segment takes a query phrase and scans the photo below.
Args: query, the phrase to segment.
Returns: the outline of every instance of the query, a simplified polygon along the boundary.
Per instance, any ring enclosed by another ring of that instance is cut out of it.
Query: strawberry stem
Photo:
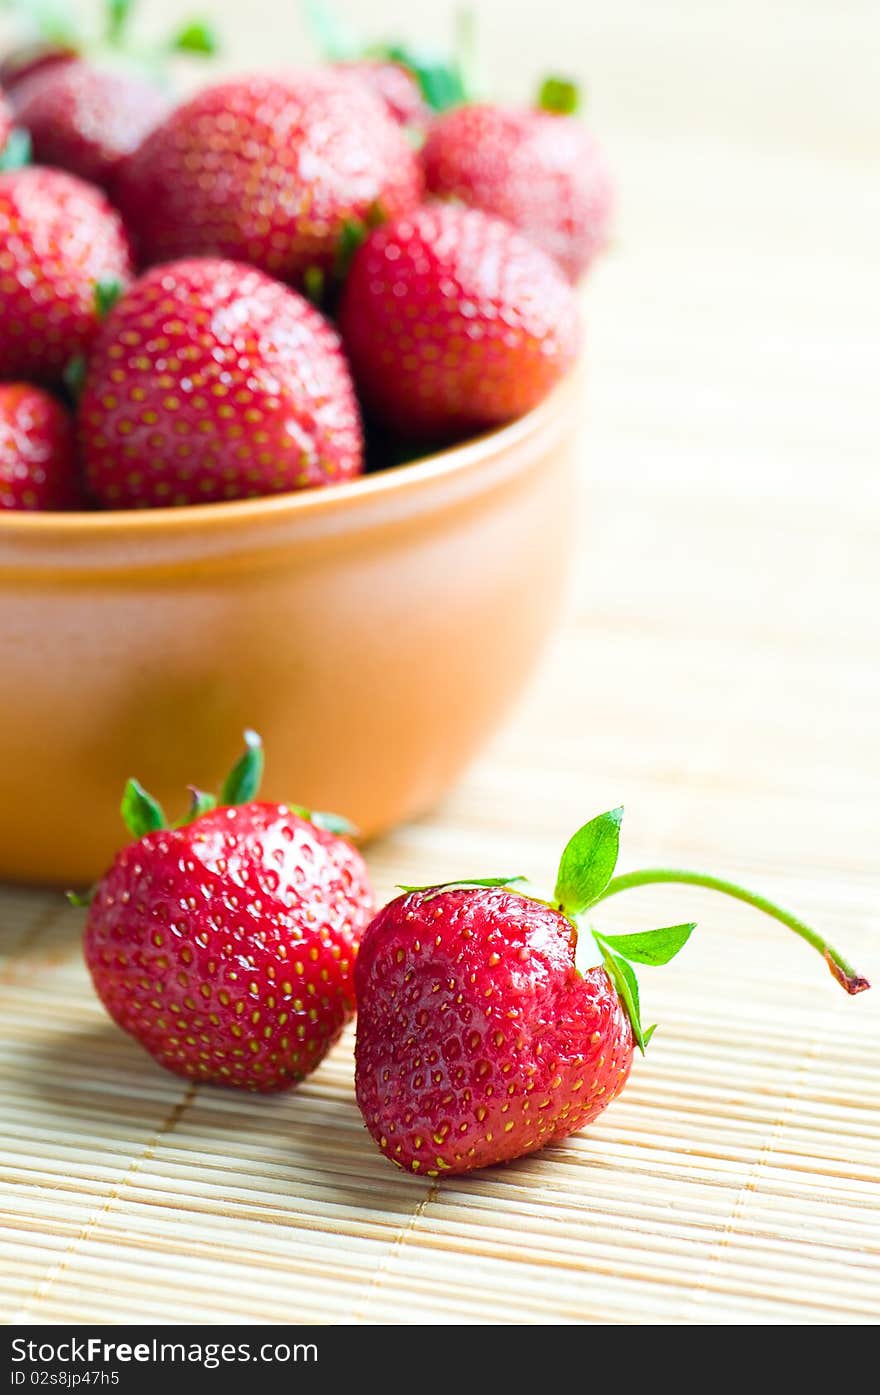
[[[540,110],[557,115],[573,115],[580,109],[580,94],[577,85],[568,79],[554,75],[546,78],[541,85],[538,96],[538,106]]]
[[[641,886],[663,883],[690,884],[719,892],[752,906],[787,926],[821,954],[833,976],[849,994],[856,994],[870,988],[869,981],[855,970],[852,965],[817,932],[796,916],[768,899],[733,882],[707,874],[681,869],[651,868],[620,875],[613,878],[596,898],[594,905],[618,893]]]

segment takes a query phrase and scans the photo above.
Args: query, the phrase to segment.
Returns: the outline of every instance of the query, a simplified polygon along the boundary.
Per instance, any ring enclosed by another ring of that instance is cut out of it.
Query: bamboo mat
[[[726,19],[719,4],[639,6],[631,0],[596,22],[588,5],[578,31],[623,189],[620,241],[589,294],[592,376],[585,441],[582,546],[573,599],[551,656],[511,724],[442,807],[368,850],[378,888],[509,868],[546,879],[567,834],[586,817],[621,800],[627,806],[621,868],[667,861],[739,877],[821,925],[868,975],[880,981],[880,662],[876,367],[878,199],[871,161],[867,11],[854,4],[774,8],[776,29],[752,0]],[[880,990],[848,1001],[807,947],[748,909],[696,891],[668,887],[609,902],[602,923],[619,930],[696,917],[700,928],[677,963],[643,977],[646,1014],[661,1025],[624,1095],[588,1130],[542,1156],[463,1179],[430,1183],[399,1174],[375,1152],[353,1103],[350,1035],[300,1091],[266,1100],[181,1085],[108,1024],[92,996],[78,953],[79,915],[43,892],[0,891],[0,1209],[0,1306],[9,1321],[854,1323],[880,1319],[880,1084]],[[492,41],[549,64],[559,14],[528,48],[535,21],[493,1],[480,7]],[[269,0],[253,5],[269,26]]]

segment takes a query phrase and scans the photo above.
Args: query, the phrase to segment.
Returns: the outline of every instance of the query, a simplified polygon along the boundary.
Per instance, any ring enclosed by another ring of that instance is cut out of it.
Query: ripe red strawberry
[[[628,1018],[604,967],[581,976],[574,967],[573,928],[563,915],[549,907],[504,890],[478,889],[412,893],[388,905],[369,927],[355,974],[358,1000],[357,1095],[367,1126],[385,1154],[402,1167],[434,1176],[502,1162],[561,1139],[594,1119],[625,1085],[633,1058],[633,1038]]]
[[[331,270],[347,222],[369,219],[378,207],[389,217],[419,202],[421,178],[417,160],[403,132],[361,80],[331,69],[283,77],[259,76],[231,81],[205,89],[168,116],[127,163],[118,187],[118,199],[131,227],[136,228],[144,261],[153,262],[191,254],[216,254],[249,262],[285,281],[300,282],[310,269]]]
[[[36,40],[30,43],[18,46],[4,55],[0,63],[0,85],[11,94],[22,83],[39,74],[47,74],[50,70],[76,60],[78,56],[74,48],[66,44],[42,40]]]
[[[438,204],[425,206],[375,229],[355,254],[342,296],[339,325],[367,408],[382,422],[405,434],[428,436],[463,434],[516,418],[537,404],[573,363],[580,338],[578,307],[572,290],[555,264],[507,225],[476,210]]]
[[[216,259],[196,259],[159,266],[144,275],[110,313],[95,345],[79,407],[80,440],[87,481],[96,498],[107,507],[136,507],[198,503],[283,492],[332,483],[353,477],[362,471],[362,439],[356,396],[336,332],[309,301],[250,266]]]
[[[250,749],[225,785],[218,809],[204,795],[196,798],[196,818],[183,826],[167,827],[160,807],[134,782],[130,782],[122,805],[135,841],[121,851],[93,894],[84,939],[85,958],[97,993],[113,1019],[166,1068],[191,1079],[259,1091],[289,1089],[315,1068],[337,1037],[354,1010],[353,971],[360,936],[373,911],[373,898],[364,862],[354,846],[305,811],[255,800],[261,756],[256,738],[249,733]]]
[[[507,220],[557,261],[572,281],[579,279],[607,244],[613,210],[613,187],[602,152],[584,125],[571,115],[571,101],[551,110],[510,109],[489,105],[461,106],[441,115],[430,128],[422,157],[428,191],[438,197],[451,198]],[[567,84],[545,83],[546,94],[571,94]]]
[[[121,220],[100,191],[64,172],[31,167],[0,175],[0,378],[57,382],[72,356],[87,349],[100,324],[95,299],[95,284],[104,279],[127,280],[131,272],[129,246]]]
[[[35,163],[59,167],[110,189],[120,166],[166,113],[169,105],[166,95],[153,83],[133,73],[96,67],[81,60],[53,66],[50,72],[42,71],[16,88],[16,122],[30,132]]]
[[[84,501],[77,470],[73,421],[67,409],[53,396],[41,389],[25,383],[0,383],[0,510],[63,510],[84,507]]]
[[[8,138],[12,128],[12,113],[8,102],[1,89],[0,92],[0,155],[1,155],[7,143]]]
[[[354,75],[364,82],[381,99],[392,118],[400,125],[417,133],[426,127],[431,116],[431,111],[424,99],[419,83],[413,73],[401,63],[377,58],[363,58],[344,61],[337,65],[340,71]]]
[[[378,914],[364,934],[355,974],[357,1001],[356,1092],[366,1126],[383,1152],[402,1168],[432,1177],[504,1162],[561,1140],[591,1121],[622,1091],[630,1071],[635,1043],[644,1051],[654,1029],[641,1028],[638,985],[630,962],[664,964],[682,948],[695,926],[688,924],[642,934],[611,936],[592,932],[603,963],[582,973],[574,966],[578,919],[601,900],[631,886],[657,881],[683,881],[709,886],[753,903],[790,926],[823,952],[834,974],[850,994],[869,986],[823,939],[787,913],[737,886],[697,874],[656,869],[611,879],[617,858],[621,809],[592,820],[571,839],[563,854],[552,904],[508,889],[519,878],[453,883],[433,888],[410,888]]]

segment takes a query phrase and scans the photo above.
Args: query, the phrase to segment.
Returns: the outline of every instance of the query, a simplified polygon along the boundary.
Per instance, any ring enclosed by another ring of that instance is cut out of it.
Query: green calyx
[[[617,808],[587,823],[571,838],[562,855],[553,899],[559,910],[577,925],[590,910],[612,896],[633,887],[664,883],[695,885],[720,892],[752,906],[784,924],[822,954],[833,976],[850,995],[869,988],[869,983],[822,936],[797,917],[771,901],[732,882],[703,873],[676,869],[646,869],[614,877],[623,809]],[[638,983],[632,963],[658,966],[668,962],[683,948],[695,927],[693,922],[641,933],[610,937],[589,927],[606,968],[630,1017],[635,1039],[643,1053],[655,1028],[642,1029]]]
[[[528,880],[523,875],[478,879],[466,879],[439,884],[431,884],[418,886],[398,884],[397,889],[406,894],[417,893],[429,893],[423,896],[423,900],[427,901],[447,892],[461,890],[503,888],[509,888]]]
[[[137,6],[137,0],[104,0],[94,24],[83,19],[82,14],[70,13],[73,9],[68,0],[5,0],[5,7],[15,11],[23,30],[47,44],[68,50],[71,55],[97,55],[106,58],[121,57],[143,67],[145,71],[157,73],[169,55],[182,54],[203,57],[213,56],[220,48],[213,25],[200,16],[189,19],[167,39],[156,45],[141,44],[131,38],[131,21]],[[0,0],[0,8],[4,8],[4,0]]]
[[[311,810],[303,806],[293,804],[286,806],[295,814],[311,823],[316,827],[320,828],[337,836],[351,839],[357,837],[359,833],[357,826],[343,816],[330,811]]]
[[[166,829],[177,829],[191,824],[205,814],[217,808],[247,804],[257,798],[264,770],[264,754],[260,735],[249,729],[244,732],[245,749],[224,781],[219,796],[189,785],[190,803],[187,813],[174,823],[170,823],[161,805],[134,777],[126,782],[120,808],[125,827],[133,840],[139,840],[150,833]],[[312,811],[298,805],[288,805],[291,811],[317,827],[342,837],[354,837],[357,833],[355,826],[341,816],[328,812]],[[74,907],[90,906],[98,887],[94,886],[82,893],[68,891],[65,896]]]
[[[681,883],[718,891],[752,906],[787,926],[822,955],[833,976],[850,995],[862,992],[871,985],[821,935],[792,914],[771,901],[732,882],[699,872],[661,868],[614,875],[618,858],[623,810],[620,806],[594,818],[579,829],[568,842],[561,857],[553,899],[539,904],[551,905],[571,922],[573,940],[584,925],[594,940],[604,966],[629,1017],[635,1041],[643,1054],[656,1028],[642,1026],[639,983],[633,965],[657,967],[667,964],[683,949],[697,925],[688,922],[637,933],[612,935],[599,931],[585,920],[600,903],[625,890],[650,884]],[[402,885],[398,889],[404,893],[427,892],[426,900],[447,891],[512,886],[527,880],[521,876],[463,880],[425,887]]]
[[[264,756],[261,740],[257,733],[247,729],[244,734],[245,749],[224,781],[219,796],[204,791],[194,786],[189,786],[190,804],[186,814],[174,823],[170,822],[158,801],[135,778],[130,778],[125,785],[120,810],[126,828],[133,839],[137,840],[152,832],[186,826],[216,807],[244,804],[256,798],[263,774]]]
[[[94,292],[94,303],[98,317],[102,320],[106,318],[122,296],[124,289],[123,282],[116,278],[102,278],[95,283]]]
[[[353,62],[364,59],[398,64],[410,72],[418,84],[426,105],[438,112],[467,101],[471,92],[475,50],[473,13],[467,10],[460,11],[456,17],[454,53],[448,58],[400,41],[367,43],[348,25],[341,20],[334,8],[323,0],[303,0],[303,10],[306,26],[323,58],[331,62]]]
[[[220,46],[216,32],[212,25],[205,20],[199,19],[188,22],[171,38],[168,44],[169,51],[173,52],[206,57],[216,55]]]
[[[139,839],[148,833],[163,829],[184,827],[215,808],[243,805],[257,799],[264,771],[264,752],[260,735],[249,729],[244,732],[245,749],[225,779],[218,796],[190,785],[190,806],[185,816],[173,823],[169,822],[161,806],[136,779],[129,779],[125,787],[121,807],[122,818],[133,839]],[[299,805],[289,804],[288,809],[317,827],[341,837],[355,837],[358,829],[342,816],[329,812],[311,810]]]
[[[224,781],[219,796],[219,803],[224,806],[232,806],[249,802],[255,799],[261,783],[264,769],[264,754],[259,734],[248,728],[244,734],[245,750]]]
[[[335,278],[340,281],[347,276],[356,253],[367,237],[371,226],[377,226],[382,220],[378,211],[376,221],[368,223],[354,218],[346,219],[341,228],[336,248],[333,268]]]
[[[62,380],[74,406],[78,401],[85,383],[87,372],[87,360],[84,354],[78,353],[70,358],[64,367],[62,374]]]
[[[11,172],[25,167],[31,163],[32,153],[32,144],[29,132],[22,128],[15,127],[11,130],[5,146],[0,153],[0,173]]]
[[[543,81],[538,94],[538,108],[548,113],[565,116],[576,114],[582,104],[578,86],[570,80],[554,75],[548,77]]]

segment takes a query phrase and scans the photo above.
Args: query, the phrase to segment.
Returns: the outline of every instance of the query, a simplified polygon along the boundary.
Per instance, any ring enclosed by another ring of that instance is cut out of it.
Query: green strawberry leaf
[[[425,103],[435,111],[441,112],[465,102],[468,98],[460,62],[443,60],[432,54],[405,44],[394,43],[370,48],[369,53],[371,57],[398,64],[407,69],[417,81]]]
[[[208,22],[203,20],[194,20],[183,26],[172,38],[169,43],[169,51],[205,56],[211,56],[217,53],[220,47],[216,32]]]
[[[94,303],[99,318],[104,320],[122,296],[124,289],[123,282],[116,278],[102,278],[95,283],[94,292]]]
[[[201,816],[217,807],[217,797],[194,786],[189,786],[191,800],[190,807],[186,815],[174,824],[175,828],[183,827],[191,823]]]
[[[618,857],[620,827],[624,810],[620,807],[594,818],[576,832],[565,847],[560,863],[554,898],[566,915],[573,919],[581,914],[600,897],[611,879]]]
[[[62,380],[75,406],[83,390],[87,372],[87,361],[85,355],[77,353],[69,359],[62,372]]]
[[[65,891],[65,896],[70,905],[77,908],[86,908],[90,906],[97,892],[97,884],[94,884],[82,893],[71,890]]]
[[[5,147],[0,152],[0,173],[9,172],[20,169],[30,164],[32,156],[32,144],[29,132],[22,128],[14,127],[9,134]]]
[[[330,811],[314,811],[303,806],[290,804],[288,806],[292,812],[312,823],[317,827],[341,837],[353,838],[357,836],[359,832],[357,826],[343,816]]]
[[[220,792],[219,802],[223,807],[248,803],[256,797],[261,783],[264,765],[264,756],[261,739],[257,733],[249,729],[244,734],[246,749],[224,782]]]
[[[643,1056],[654,1029],[653,1025],[646,1033],[642,1028],[640,1014],[639,987],[635,972],[627,961],[616,954],[604,943],[602,937],[594,933],[594,937],[601,952],[606,970],[611,978],[628,1015],[636,1042]]]
[[[316,306],[320,308],[323,302],[326,288],[326,278],[323,269],[316,265],[311,265],[305,269],[303,277],[303,290],[306,297]]]
[[[627,960],[647,965],[658,966],[668,963],[685,945],[695,927],[695,922],[635,934],[612,936],[602,934],[601,938],[604,944],[609,946]]]
[[[570,80],[556,76],[548,76],[543,82],[539,92],[538,103],[539,109],[550,113],[562,115],[571,115],[577,112],[580,106],[580,94],[577,85]]]
[[[488,888],[503,888],[527,881],[526,876],[518,876],[488,878],[482,879],[466,879],[439,884],[415,885],[398,884],[397,889],[406,894],[429,891],[430,895],[425,897],[426,901],[449,891]]]
[[[167,824],[164,812],[159,804],[143,787],[138,781],[132,778],[126,784],[121,804],[121,814],[127,829],[133,839],[139,839],[150,832],[166,828]]]
[[[115,46],[120,45],[131,13],[134,7],[134,0],[105,0],[105,33],[108,43]]]
[[[345,220],[340,230],[334,258],[334,265],[333,269],[335,277],[340,280],[344,279],[347,275],[356,252],[367,238],[370,228],[365,221],[350,218]]]

